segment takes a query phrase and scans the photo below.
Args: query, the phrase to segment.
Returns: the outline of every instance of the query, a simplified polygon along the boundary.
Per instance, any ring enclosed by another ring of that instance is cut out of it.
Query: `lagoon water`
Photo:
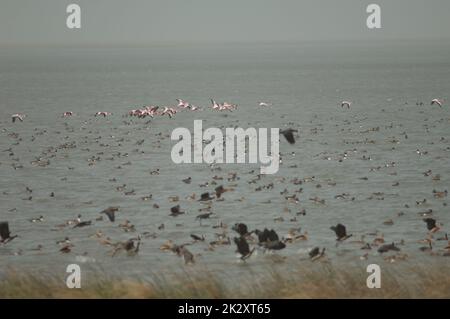
[[[374,246],[367,260],[361,261],[361,244],[347,242],[338,246],[330,226],[343,222],[356,241],[366,233],[366,242],[373,242],[370,233],[380,232],[387,242],[405,242],[399,248],[410,257],[398,263],[438,262],[448,263],[447,257],[429,255],[420,251],[417,241],[427,236],[427,228],[418,213],[432,209],[433,215],[443,226],[435,239],[450,231],[448,197],[434,198],[432,191],[448,189],[450,178],[450,125],[449,100],[441,107],[429,105],[432,98],[448,99],[450,90],[450,46],[444,43],[393,42],[325,43],[191,46],[171,45],[142,48],[0,48],[0,220],[9,222],[12,233],[20,236],[0,249],[0,269],[13,268],[50,271],[64,275],[66,264],[83,262],[89,267],[102,269],[106,272],[140,276],[184,268],[182,259],[171,253],[162,252],[159,247],[169,239],[179,244],[191,241],[190,234],[205,235],[206,241],[187,246],[195,255],[197,267],[206,267],[220,273],[232,273],[274,264],[277,259],[260,251],[243,264],[236,257],[234,244],[207,251],[208,244],[222,230],[211,227],[221,222],[228,224],[229,237],[235,236],[230,228],[235,222],[245,222],[251,229],[269,227],[285,237],[291,227],[306,230],[310,239],[292,244],[274,255],[286,257],[279,267],[288,267],[291,260],[307,259],[307,251],[316,246],[325,247],[329,259],[335,263],[367,264],[384,262]],[[259,165],[222,164],[213,172],[207,164],[175,165],[171,159],[171,131],[179,126],[193,129],[194,119],[202,119],[204,127],[291,127],[300,130],[296,145],[290,145],[282,138],[279,143],[283,161],[277,174],[263,176],[254,184]],[[138,119],[123,116],[130,110],[146,105],[176,105],[175,98],[182,98],[204,109],[200,112],[180,112],[172,118]],[[110,256],[110,248],[101,245],[92,236],[99,229],[114,242],[142,235],[142,245],[138,257]],[[235,190],[224,194],[225,201],[212,201],[213,217],[200,223],[195,218],[204,204],[186,199],[190,194],[210,191],[222,184]],[[79,215],[85,220],[92,220],[94,225],[78,229],[55,230],[55,226]],[[210,107],[209,98],[239,104],[235,112],[215,112]],[[98,213],[109,206],[120,206],[116,222],[94,221]],[[170,196],[179,196],[184,215],[170,218]],[[71,253],[62,255],[56,242],[68,236],[74,245]],[[299,204],[289,203],[281,193],[286,188],[290,196],[302,187]],[[125,232],[117,225],[127,219],[136,226],[136,233]],[[11,123],[10,116],[19,111],[27,115],[23,123]],[[441,255],[447,241],[436,241],[433,249]],[[111,111],[113,115],[106,118],[94,118],[96,111]],[[349,110],[339,107],[342,99],[354,102]],[[46,167],[35,165],[38,158],[51,161]],[[76,112],[74,117],[63,119],[60,115],[66,111]],[[237,172],[239,180],[226,181],[230,172]],[[31,223],[29,219],[44,215],[45,222]],[[293,178],[307,179],[302,185],[290,184]],[[259,100],[274,103],[269,107],[258,107]],[[254,189],[274,182],[274,189]],[[317,197],[326,201],[321,205],[309,199]],[[213,175],[225,178],[211,185]],[[190,176],[193,182],[189,185],[180,181]],[[350,194],[344,199],[334,197],[342,193]],[[92,259],[80,260],[84,252]],[[140,199],[150,194],[153,199],[146,201]],[[419,206],[415,202],[424,199],[426,203]],[[394,225],[382,224],[392,218]],[[422,174],[432,169],[432,177]],[[160,175],[149,174],[158,168]],[[312,263],[305,261],[305,267],[313,267]],[[307,215],[297,215],[304,208]],[[134,189],[134,195],[123,194]],[[124,183],[125,190],[117,190]],[[439,174],[440,180],[431,179]]]

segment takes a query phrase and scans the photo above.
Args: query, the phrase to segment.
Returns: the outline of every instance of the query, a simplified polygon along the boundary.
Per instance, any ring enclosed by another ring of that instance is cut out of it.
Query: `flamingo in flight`
[[[107,112],[97,112],[96,111],[95,116],[101,116],[105,117],[110,115],[113,113]]]
[[[353,102],[347,101],[342,101],[341,103],[341,107],[347,106],[348,110],[349,109],[352,103]]]
[[[431,105],[437,104],[437,106],[438,104],[441,108],[443,104],[443,100],[441,100],[436,98],[431,101]]]
[[[176,106],[184,108],[189,108],[191,106],[190,103],[181,99],[176,99],[178,103],[178,105]]]
[[[74,112],[70,111],[66,111],[68,112],[64,112],[62,115],[62,117],[69,117],[74,115]]]
[[[16,120],[18,120],[22,122],[23,122],[25,116],[26,115],[22,114],[16,113],[18,114],[13,114],[11,117],[13,123],[15,123]]]

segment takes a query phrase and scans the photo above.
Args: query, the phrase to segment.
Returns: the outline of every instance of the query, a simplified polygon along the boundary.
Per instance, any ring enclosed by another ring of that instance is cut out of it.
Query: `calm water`
[[[65,266],[84,253],[95,259],[87,262],[90,266],[140,275],[183,267],[183,260],[173,254],[160,251],[159,246],[170,239],[179,244],[189,242],[191,233],[206,235],[206,242],[187,246],[196,256],[197,265],[207,265],[209,269],[236,271],[273,263],[273,257],[260,252],[243,265],[237,262],[234,244],[207,251],[207,243],[221,230],[211,228],[221,221],[229,225],[244,221],[250,229],[270,227],[284,237],[291,228],[300,227],[309,234],[309,240],[291,244],[277,254],[289,260],[307,258],[307,251],[315,246],[326,247],[328,257],[335,263],[353,263],[384,262],[374,248],[369,252],[369,261],[360,261],[362,244],[347,242],[336,247],[335,236],[329,227],[340,222],[346,225],[354,240],[367,233],[380,232],[388,242],[406,241],[400,251],[409,255],[408,263],[431,259],[448,264],[448,258],[420,252],[417,241],[426,237],[426,225],[417,213],[432,209],[433,215],[443,226],[435,239],[449,231],[450,217],[446,198],[434,198],[432,191],[449,189],[450,124],[449,102],[442,108],[429,105],[432,98],[448,99],[450,90],[450,46],[441,43],[313,44],[300,45],[247,45],[200,47],[165,46],[141,49],[0,49],[0,220],[9,221],[11,232],[20,236],[6,246],[0,246],[0,267],[44,268],[64,272]],[[222,171],[213,171],[206,165],[176,165],[172,163],[170,134],[175,127],[193,128],[193,119],[204,119],[204,127],[291,127],[300,129],[296,145],[290,145],[282,138],[280,146],[283,162],[278,173],[249,184],[257,176],[252,165],[219,165]],[[146,105],[174,105],[178,96],[204,108],[203,112],[180,112],[173,119],[158,117],[151,121],[123,117],[129,110]],[[214,174],[225,178],[217,184],[235,188],[221,202],[213,201],[214,217],[201,224],[194,219],[204,205],[185,197],[213,190],[218,185],[211,185]],[[91,237],[98,229],[114,241],[125,240],[139,234],[157,234],[143,239],[139,257],[109,256],[110,249]],[[93,220],[93,225],[79,229],[55,230],[55,226],[80,214],[87,220]],[[209,98],[237,103],[240,109],[231,113],[214,112],[209,107]],[[115,223],[95,220],[101,210],[114,205],[121,206]],[[61,254],[56,242],[68,236],[75,246],[70,254]],[[169,217],[170,207],[177,205],[167,198],[178,195],[185,215]],[[280,192],[287,188],[289,196],[302,187],[299,204],[288,203]],[[126,219],[136,226],[136,233],[127,233],[117,226]],[[20,111],[28,115],[23,123],[11,123],[10,115]],[[114,114],[106,119],[92,117],[96,111],[110,111]],[[289,180],[314,176],[314,181],[292,185]],[[40,157],[51,161],[47,167],[36,166],[32,162]],[[442,253],[447,241],[435,241],[434,251]],[[354,102],[350,110],[340,108],[339,102],[345,99]],[[60,118],[63,111],[73,111],[77,115],[68,119]],[[272,108],[257,107],[258,100],[273,103]],[[255,191],[258,187],[274,182],[274,189]],[[238,172],[239,180],[227,182],[230,172]],[[30,223],[29,218],[46,217],[43,223]],[[309,199],[318,196],[326,204],[317,204]],[[190,186],[180,181],[189,176],[193,177]],[[341,193],[349,193],[349,199],[334,198]],[[88,165],[91,157],[100,157],[94,165]],[[386,219],[393,219],[394,225],[383,225]],[[306,209],[306,215],[295,216],[301,209]],[[416,201],[427,199],[426,204],[417,206]],[[425,177],[422,173],[430,169],[433,175]],[[372,242],[374,236],[366,235],[366,242]],[[140,200],[151,193],[153,200]],[[120,192],[116,188],[124,184],[126,188]],[[77,147],[60,148],[66,143]],[[149,174],[158,168],[160,175]],[[123,194],[133,189],[136,195]],[[440,181],[431,180],[439,173]],[[39,245],[44,247],[39,251],[33,251]],[[427,153],[419,156],[417,149]],[[198,185],[210,182],[206,188]],[[34,191],[27,194],[26,186]],[[164,230],[157,229],[164,222]],[[273,221],[282,216],[284,221]]]

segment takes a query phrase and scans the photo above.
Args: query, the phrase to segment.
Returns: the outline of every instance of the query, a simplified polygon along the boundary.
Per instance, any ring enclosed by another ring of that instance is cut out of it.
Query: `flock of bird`
[[[176,101],[178,102],[177,106],[167,106],[163,107],[157,106],[147,106],[137,109],[133,109],[128,112],[128,116],[134,116],[140,118],[144,118],[148,117],[153,118],[158,115],[163,116],[167,115],[171,118],[180,110],[186,109],[184,110],[198,111],[203,109],[201,108],[181,99],[177,98]],[[213,99],[210,99],[212,104],[211,108],[216,111],[232,111],[237,109],[238,105],[226,102],[218,103]],[[26,115],[22,113],[14,113],[11,117],[13,123],[17,121],[23,122]],[[444,100],[436,98],[431,101],[430,105],[437,105],[441,107],[444,105]],[[103,111],[99,111],[94,114],[94,116],[101,116],[106,117],[112,115],[112,112]],[[340,104],[342,108],[347,107],[348,109],[352,106],[352,101],[343,100]],[[272,103],[264,102],[257,102],[258,106],[267,107],[274,105]],[[62,114],[62,117],[68,117],[76,115],[71,111],[67,111]]]
[[[221,221],[215,224],[203,224],[218,214],[214,212],[214,204],[226,200],[228,193],[233,193],[241,178],[237,173],[232,172],[225,176],[218,174],[222,169],[211,164],[211,171],[216,173],[211,180],[198,186],[203,187],[215,186],[214,191],[193,193],[185,199],[191,202],[200,205],[194,221],[203,227],[209,227],[214,231],[214,238],[208,238],[203,234],[190,233],[190,241],[178,244],[171,240],[160,245],[160,250],[172,252],[178,256],[183,257],[186,264],[195,263],[196,256],[189,247],[204,242],[206,251],[213,251],[222,246],[234,245],[241,260],[245,262],[257,251],[280,251],[298,242],[307,242],[311,235],[300,227],[292,227],[287,234],[281,235],[272,228],[252,229],[242,221],[238,221],[231,226]],[[407,254],[400,253],[405,242],[388,242],[380,232],[364,234],[358,239],[347,231],[347,227],[342,223],[329,226],[330,234],[334,233],[336,237],[336,246],[345,245],[357,245],[356,249],[364,251],[374,250],[382,255],[389,252],[396,253],[386,258],[391,262],[408,258]],[[114,241],[99,229],[91,236],[101,244],[110,248],[109,254],[113,257],[121,253],[131,256],[139,254],[142,240],[158,237],[158,233],[141,230],[127,219],[117,225],[124,232],[138,234],[123,241]],[[417,250],[440,256],[450,256],[450,242],[444,227],[433,216],[433,210],[430,209],[419,214],[424,223],[424,238],[417,241],[424,245]],[[121,206],[111,206],[98,211],[97,217],[85,220],[80,214],[57,225],[53,225],[52,230],[60,231],[91,227],[103,222],[117,223],[117,214],[121,214]],[[181,99],[177,99],[178,105],[173,107],[147,106],[129,111],[128,116],[141,118],[167,115],[171,118],[181,110],[199,111],[203,109]],[[46,150],[32,162],[33,166],[44,167],[50,165],[49,159],[53,158],[58,149],[69,151],[77,146],[68,142]],[[20,241],[21,234],[11,234],[8,221],[0,221],[0,242],[3,247],[13,240]],[[300,198],[304,188],[297,189],[292,194],[287,188],[279,194],[284,202],[299,206],[305,200]],[[317,181],[315,176],[290,178],[282,177],[276,179],[278,183],[290,183],[296,187],[300,186],[304,187]],[[169,219],[188,214],[180,205],[180,196],[174,195],[167,199],[174,204],[167,213]],[[313,261],[320,260],[327,260],[327,247],[314,246],[308,252],[308,258]],[[290,145],[285,148],[286,154],[295,151],[287,149],[295,144],[299,130],[288,128],[280,132]],[[56,242],[61,253],[70,254],[75,246],[68,236]],[[237,109],[237,105],[225,102],[220,104],[211,98],[211,109],[217,111],[232,111]],[[20,138],[12,133],[8,133],[15,141],[10,148],[2,151],[8,153],[11,158],[15,156],[13,147],[20,143]],[[265,178],[251,170],[252,178],[247,181],[248,185],[262,183]],[[121,192],[126,196],[136,196],[135,190],[127,190],[127,184],[116,186],[116,191]],[[429,193],[436,199],[446,199],[448,190],[433,190]],[[298,218],[306,215],[306,209],[298,209],[288,221],[296,223]],[[334,200],[342,200],[355,201],[354,197],[347,193],[335,195]],[[274,189],[274,182],[255,187],[255,192]],[[316,196],[308,199],[314,204],[325,205],[325,200]],[[46,217],[42,215],[28,221],[34,224],[46,222]],[[25,114],[13,114],[11,122],[24,121]],[[423,173],[424,176],[431,176],[435,182],[441,178],[430,170]],[[100,160],[100,156],[93,156],[88,159],[89,165],[96,165]],[[28,195],[24,200],[33,200],[33,190],[28,187],[24,190]],[[192,177],[179,180],[191,190]],[[154,201],[155,197],[151,194],[140,197],[141,201]],[[373,193],[373,199],[384,200],[384,192]],[[443,100],[433,98],[431,105],[443,106]],[[341,107],[351,108],[352,101],[341,101]],[[108,117],[112,112],[95,112],[95,116]],[[339,157],[339,162],[349,157],[350,152],[346,151]],[[426,205],[428,200],[424,199],[416,202],[416,206]],[[258,102],[258,106],[267,107],[273,104],[265,102]],[[159,232],[163,232],[166,226],[163,222],[157,228]],[[75,112],[63,112],[63,117],[72,117]],[[395,222],[391,219],[383,221],[383,225],[391,225]],[[435,248],[437,241],[443,241],[442,249]],[[150,175],[160,175],[160,170],[150,171]],[[370,171],[379,171],[383,167],[371,167]],[[156,202],[152,205],[155,210],[161,208]],[[364,253],[359,258],[368,259],[368,253]],[[118,153],[111,156],[119,158],[124,154]],[[363,155],[362,160],[371,160],[369,156]],[[397,164],[393,162],[386,165],[393,168]],[[41,250],[44,246],[38,245],[34,250]],[[282,216],[273,221],[285,221]],[[13,165],[14,169],[24,168],[19,165]],[[327,181],[328,185],[335,186],[335,182]],[[66,129],[69,133],[72,129],[66,124]],[[323,186],[319,183],[314,187],[319,189]],[[117,182],[117,178],[111,178],[110,182]],[[365,139],[364,144],[370,144],[370,140]],[[20,255],[24,251],[20,250],[14,253]],[[142,145],[143,141],[138,141],[136,145]],[[417,149],[419,155],[426,154]],[[328,155],[324,155],[327,160],[332,158]],[[49,196],[55,197],[53,190]],[[230,185],[223,185],[226,180]],[[397,213],[399,218],[404,213]],[[378,131],[374,129],[366,132]],[[406,132],[403,137],[408,138]],[[370,235],[373,239],[367,240]],[[404,205],[409,209],[409,204]]]

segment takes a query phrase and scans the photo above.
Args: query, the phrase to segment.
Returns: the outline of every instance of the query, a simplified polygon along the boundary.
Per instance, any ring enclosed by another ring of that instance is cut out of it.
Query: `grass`
[[[423,267],[415,266],[400,269],[393,267],[382,271],[381,289],[369,289],[366,285],[367,274],[364,267],[336,267],[329,264],[322,264],[310,269],[299,268],[281,273],[269,267],[258,273],[242,274],[237,277],[223,279],[206,269],[186,269],[182,272],[169,272],[151,275],[149,279],[144,280],[129,278],[112,277],[97,273],[82,281],[82,289],[68,289],[65,284],[65,278],[60,278],[50,275],[23,273],[8,269],[0,280],[0,298],[183,298],[319,298],[450,298],[450,271],[448,267],[428,266]]]

